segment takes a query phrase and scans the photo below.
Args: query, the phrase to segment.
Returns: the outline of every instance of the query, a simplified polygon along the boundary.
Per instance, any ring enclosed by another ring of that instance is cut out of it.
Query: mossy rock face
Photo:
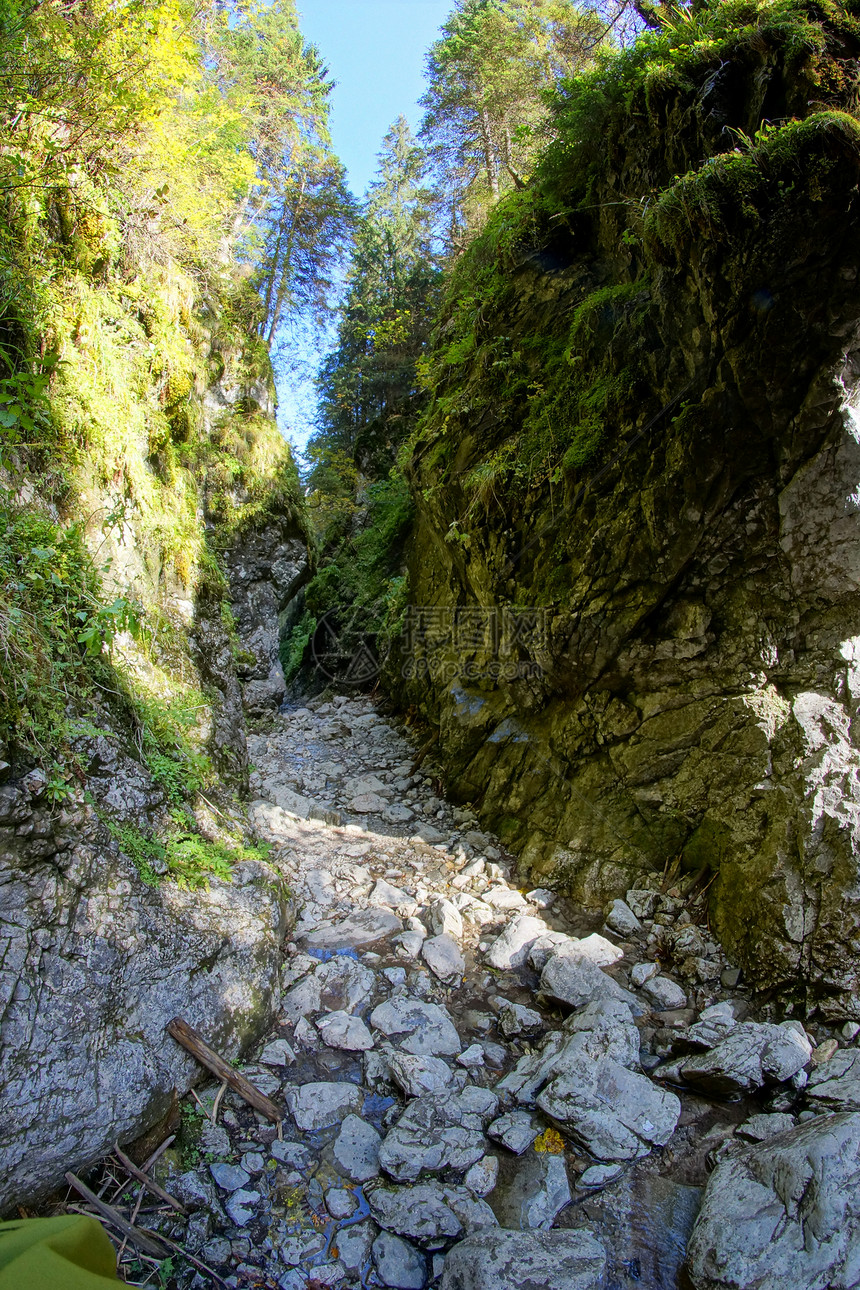
[[[860,539],[856,519],[860,450],[852,403],[860,369],[860,143],[854,63],[860,50],[858,22],[841,6],[791,3],[737,5],[730,0],[646,41],[573,88],[559,109],[560,136],[529,191],[495,210],[485,235],[462,257],[431,360],[434,394],[410,467],[417,514],[409,587],[412,605],[542,613],[541,637],[496,636],[495,652],[460,643],[435,675],[424,643],[392,662],[391,683],[439,729],[451,780],[517,850],[531,878],[557,881],[588,904],[620,894],[635,876],[679,859],[690,872],[709,867],[712,923],[753,984],[792,991],[833,1016],[858,1014],[860,907],[860,754],[853,726],[860,671]],[[520,673],[492,677],[489,663],[502,657]]]

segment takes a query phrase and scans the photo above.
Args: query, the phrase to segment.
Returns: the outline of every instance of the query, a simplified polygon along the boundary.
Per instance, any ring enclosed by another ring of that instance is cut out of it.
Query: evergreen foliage
[[[490,205],[504,192],[525,187],[546,138],[548,92],[592,62],[596,52],[611,30],[599,13],[568,0],[460,0],[427,56],[427,90],[422,101],[426,110],[421,132],[437,179],[435,197],[447,244],[457,250],[482,222]]]

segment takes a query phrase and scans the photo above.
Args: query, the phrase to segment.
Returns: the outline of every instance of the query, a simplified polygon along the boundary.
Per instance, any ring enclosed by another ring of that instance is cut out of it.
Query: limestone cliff
[[[552,882],[592,905],[619,894],[644,872],[679,863],[710,885],[711,923],[754,985],[791,989],[833,1016],[860,1016],[860,750],[856,717],[860,695],[860,279],[860,123],[857,118],[860,27],[849,4],[726,4],[683,16],[567,90],[556,110],[559,135],[529,189],[500,206],[456,269],[431,363],[432,405],[412,454],[411,475],[418,514],[410,574],[411,628],[392,671],[393,685],[438,728],[451,785],[519,853],[530,882]],[[521,674],[498,677],[501,663]]]
[[[248,784],[247,720],[275,710],[285,691],[279,660],[277,606],[288,587],[305,577],[309,549],[295,467],[275,424],[269,355],[228,315],[233,287],[226,272],[218,301],[208,300],[175,269],[141,283],[89,284],[87,325],[56,312],[53,323],[61,364],[45,395],[44,420],[61,431],[49,457],[9,454],[0,492],[3,645],[6,668],[0,687],[0,732],[5,758],[0,798],[0,1042],[4,1053],[0,1103],[0,1210],[30,1201],[107,1152],[115,1141],[131,1141],[166,1115],[201,1072],[164,1032],[169,1019],[181,1014],[233,1058],[265,1029],[278,1002],[289,893],[257,844],[241,801]],[[62,429],[72,423],[87,425],[76,453],[66,452]]]

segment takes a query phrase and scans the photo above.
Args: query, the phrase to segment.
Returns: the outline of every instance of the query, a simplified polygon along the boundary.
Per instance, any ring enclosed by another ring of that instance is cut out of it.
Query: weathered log
[[[283,1111],[244,1076],[235,1070],[204,1041],[197,1031],[181,1018],[177,1017],[167,1024],[167,1032],[198,1061],[219,1078],[224,1081],[247,1102],[272,1122],[278,1124],[283,1120]]]

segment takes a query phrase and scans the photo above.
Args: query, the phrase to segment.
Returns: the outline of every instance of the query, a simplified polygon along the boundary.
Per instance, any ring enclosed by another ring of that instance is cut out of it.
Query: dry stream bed
[[[183,1216],[117,1180],[139,1222],[178,1247],[169,1264],[125,1254],[128,1280],[171,1287],[368,1288],[467,1290],[582,1290],[843,1287],[859,1284],[860,1062],[853,1025],[831,1032],[754,1003],[706,929],[704,893],[668,868],[599,914],[586,914],[549,890],[520,891],[513,861],[468,812],[443,801],[434,769],[370,700],[335,698],[285,712],[268,733],[252,736],[252,821],[293,891],[299,919],[289,939],[279,1023],[241,1070],[285,1111],[278,1127],[218,1082],[204,1083],[184,1105],[179,1136],[153,1166],[156,1179],[188,1212]]]

